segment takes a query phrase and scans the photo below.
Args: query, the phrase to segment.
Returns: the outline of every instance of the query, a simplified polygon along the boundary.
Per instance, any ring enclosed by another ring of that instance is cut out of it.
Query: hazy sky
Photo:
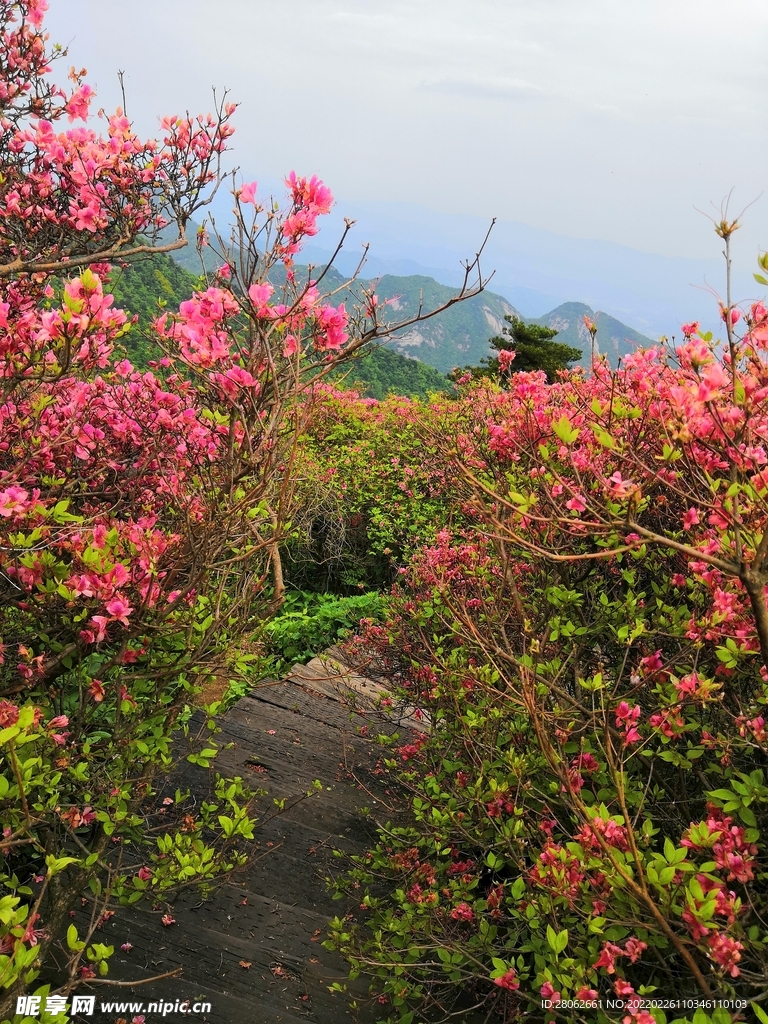
[[[765,189],[768,148],[765,102],[768,94],[768,4],[760,0],[411,0],[227,0],[50,0],[49,24],[54,40],[70,44],[70,63],[87,66],[101,102],[110,107],[118,101],[115,71],[125,69],[129,113],[147,133],[160,114],[210,108],[210,86],[226,87],[240,104],[232,159],[249,179],[275,179],[290,170],[321,174],[341,201],[391,200],[421,204],[437,211],[495,216],[581,238],[599,238],[666,255],[713,256],[718,250],[709,224],[693,207],[710,211],[733,188],[732,208],[737,212]],[[768,194],[747,211],[741,245],[750,249],[768,248]]]

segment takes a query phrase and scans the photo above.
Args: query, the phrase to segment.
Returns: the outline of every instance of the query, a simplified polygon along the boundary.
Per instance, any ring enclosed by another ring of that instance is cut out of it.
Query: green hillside
[[[505,315],[516,312],[503,297],[487,290],[478,295],[455,305],[436,316],[393,333],[384,346],[373,349],[344,368],[344,379],[350,384],[360,381],[367,396],[381,398],[389,392],[424,397],[430,392],[450,388],[444,375],[456,366],[476,365],[491,353],[490,338],[501,333]],[[123,342],[130,358],[141,368],[162,353],[146,331],[149,321],[165,308],[177,308],[202,281],[179,262],[179,253],[143,257],[113,272],[111,285],[117,305],[139,315],[139,324]],[[392,323],[416,317],[420,308],[425,312],[440,306],[456,294],[456,290],[425,276],[384,276],[376,282],[359,281],[353,290],[344,289],[346,279],[331,267],[323,279],[322,291],[340,290],[333,296],[333,303],[345,302],[351,311],[356,301],[352,292],[375,283],[384,319]],[[616,366],[619,358],[640,346],[652,345],[651,340],[607,314],[594,311],[584,303],[568,302],[532,322],[558,330],[557,341],[575,347],[582,352],[581,364],[590,365],[590,340],[584,321],[585,314],[597,324],[597,350],[608,355],[611,365]],[[193,249],[185,255],[185,262],[198,259]],[[274,285],[280,287],[279,273],[275,273]],[[296,267],[299,277],[308,268]]]
[[[458,365],[477,362],[489,352],[489,338],[499,333],[503,326],[505,315],[515,313],[514,307],[501,296],[489,291],[455,305],[437,316],[395,333],[391,343],[396,351],[415,357],[445,373]],[[386,275],[377,282],[376,291],[380,300],[392,300],[386,311],[390,320],[403,320],[416,316],[420,307],[425,311],[439,307],[456,294],[456,289],[442,285],[430,277],[416,276],[401,277]]]
[[[445,374],[458,365],[477,362],[490,351],[489,338],[501,332],[506,314],[516,314],[513,306],[501,296],[488,290],[451,307],[438,315],[392,333],[387,340],[387,348],[431,366]],[[323,279],[322,287],[325,292],[341,288],[334,296],[333,303],[345,302],[349,310],[355,305],[354,291],[373,286],[379,299],[382,321],[391,324],[408,320],[442,306],[456,295],[457,289],[440,284],[432,278],[418,275],[406,276],[387,275],[375,280],[359,279],[350,290],[343,288],[346,279],[331,267]],[[314,268],[313,275],[318,276],[322,268]]]
[[[363,385],[363,395],[381,400],[389,394],[412,397],[425,398],[432,392],[446,392],[452,390],[452,384],[445,376],[428,364],[403,355],[385,346],[374,346],[364,355],[341,367],[336,376],[348,387],[358,383]]]
[[[139,321],[123,341],[126,354],[139,369],[146,369],[149,361],[162,357],[162,352],[147,329],[151,321],[165,308],[173,310],[186,300],[201,283],[201,279],[187,270],[168,254],[157,254],[131,261],[126,267],[113,269],[110,288],[115,297],[115,305],[139,316]],[[350,386],[361,383],[366,397],[383,398],[390,392],[406,396],[425,397],[431,392],[448,390],[451,386],[445,376],[431,366],[400,354],[388,347],[377,346],[340,369],[336,376]],[[332,285],[344,283],[340,276]]]
[[[149,360],[160,358],[163,354],[147,329],[151,321],[166,309],[178,309],[180,303],[190,298],[195,288],[199,287],[200,279],[181,266],[167,254],[154,254],[133,259],[124,268],[114,267],[110,279],[109,289],[115,297],[115,306],[139,316],[139,322],[124,339],[122,343],[130,360],[140,369],[146,369]]]
[[[591,346],[590,337],[584,322],[585,315],[597,325],[596,345],[597,354],[606,354],[612,367],[616,367],[619,359],[639,347],[648,347],[653,345],[653,341],[607,314],[599,311],[595,313],[587,304],[576,302],[569,302],[561,305],[544,316],[531,322],[558,330],[557,341],[570,345],[581,350],[582,354],[580,365],[589,366],[591,361]]]
[[[394,333],[388,343],[395,351],[413,357],[445,373],[457,366],[477,364],[491,354],[490,337],[500,335],[506,314],[519,315],[508,301],[494,292],[485,291],[454,306],[437,316]],[[594,311],[584,303],[570,302],[560,305],[545,316],[527,321],[558,330],[557,342],[575,347],[582,352],[581,364],[588,366],[591,358],[590,338],[583,320],[585,314],[597,324],[597,351],[607,355],[612,366],[616,367],[619,358],[638,348],[653,345],[651,340],[608,314]],[[420,308],[427,312],[443,304],[456,294],[456,289],[440,284],[432,278],[416,275],[404,277],[387,275],[376,281],[376,292],[380,301],[391,300],[383,315],[391,322],[415,317]],[[323,283],[328,289],[340,287],[345,281],[335,270],[330,270]],[[333,301],[351,303],[349,294],[341,291]],[[360,285],[369,285],[373,282],[361,281]]]

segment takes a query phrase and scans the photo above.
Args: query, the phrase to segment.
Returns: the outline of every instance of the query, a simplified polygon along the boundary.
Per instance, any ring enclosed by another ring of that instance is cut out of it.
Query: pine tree
[[[512,314],[505,316],[507,324],[502,330],[502,335],[490,338],[490,344],[498,354],[482,359],[480,365],[453,372],[452,377],[456,379],[463,374],[470,373],[474,379],[483,378],[498,379],[503,385],[513,373],[544,370],[550,383],[556,378],[557,371],[566,369],[583,355],[580,350],[565,344],[551,341],[559,333],[551,328],[535,324],[529,324]]]

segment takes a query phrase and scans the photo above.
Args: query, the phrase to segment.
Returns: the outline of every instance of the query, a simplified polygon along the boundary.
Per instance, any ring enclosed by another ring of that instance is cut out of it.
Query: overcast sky
[[[732,188],[735,213],[765,190],[767,162],[768,6],[763,0],[433,0],[229,0],[50,0],[49,26],[54,40],[70,44],[70,63],[86,66],[105,106],[117,103],[116,69],[125,69],[129,113],[146,133],[156,127],[158,114],[210,108],[210,87],[228,88],[239,106],[233,158],[248,179],[277,179],[291,169],[322,175],[342,204],[380,199],[421,204],[435,211],[500,217],[580,238],[598,238],[665,255],[712,256],[719,250],[708,223],[694,208],[710,211]],[[768,194],[748,210],[740,242],[744,249],[768,248]]]

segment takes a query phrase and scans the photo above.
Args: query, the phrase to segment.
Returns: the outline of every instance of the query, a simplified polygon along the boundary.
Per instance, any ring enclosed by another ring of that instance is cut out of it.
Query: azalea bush
[[[739,311],[726,296],[722,345],[686,324],[682,345],[632,354],[615,373],[598,361],[590,373],[568,372],[549,385],[543,373],[514,374],[505,390],[470,384],[462,428],[441,447],[461,486],[469,521],[462,531],[444,530],[414,561],[393,592],[392,614],[386,626],[370,626],[357,645],[401,680],[404,695],[429,714],[430,728],[396,748],[390,767],[410,794],[409,820],[380,828],[380,842],[336,882],[360,909],[334,922],[330,943],[346,952],[356,973],[367,973],[387,1019],[405,1022],[430,1007],[438,1014],[480,1012],[506,1020],[546,1011],[548,1019],[650,1023],[687,1017],[680,1000],[702,1001],[697,1018],[719,1020],[740,1019],[739,1008],[768,999],[765,854],[768,823],[766,585],[768,581],[768,315],[761,302]],[[727,247],[736,224],[717,225]]]
[[[188,701],[204,702],[208,682],[245,671],[250,658],[241,641],[280,607],[285,595],[280,550],[294,504],[297,439],[305,432],[317,382],[351,352],[388,330],[372,293],[360,291],[360,311],[349,312],[322,295],[322,282],[297,273],[293,259],[333,202],[323,182],[289,174],[286,203],[260,202],[255,182],[240,184],[233,195],[237,248],[220,242],[221,268],[175,312],[162,314],[150,328],[163,356],[144,372],[114,354],[132,324],[109,294],[110,268],[129,256],[186,245],[185,224],[217,185],[235,106],[222,102],[211,116],[163,118],[161,140],[140,141],[122,110],[101,117],[101,132],[88,115],[93,93],[82,72],[71,72],[71,89],[53,84],[43,0],[0,2],[5,58],[0,76],[0,791],[0,1019],[47,967],[47,982],[60,994],[107,972],[112,948],[92,940],[114,901],[159,900],[177,886],[209,881],[243,861],[253,831],[252,796],[239,780],[211,779],[209,800],[196,808],[167,783],[176,760],[174,732],[183,721],[191,762],[208,769],[216,754],[216,704],[209,706],[198,735],[189,725]],[[85,887],[91,891],[93,912],[83,934],[68,920]],[[158,232],[172,224],[179,238],[160,245]]]

